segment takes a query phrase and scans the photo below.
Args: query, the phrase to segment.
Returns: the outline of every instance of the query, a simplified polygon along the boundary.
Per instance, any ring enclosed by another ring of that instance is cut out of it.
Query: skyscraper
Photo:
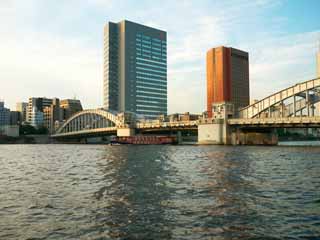
[[[235,115],[236,117],[239,109],[248,105],[249,105],[249,60],[248,53],[234,48],[228,48],[223,46],[210,49],[207,53],[207,108],[208,116],[212,117],[212,103],[229,102],[234,104]]]
[[[108,22],[104,28],[104,69],[103,100],[104,106],[107,110],[124,111],[134,112],[149,118],[154,118],[162,114],[167,114],[167,49],[166,32],[164,31],[145,26],[125,20],[118,23]]]

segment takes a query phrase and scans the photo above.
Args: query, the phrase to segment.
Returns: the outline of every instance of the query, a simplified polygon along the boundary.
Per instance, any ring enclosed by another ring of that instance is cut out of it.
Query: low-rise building
[[[36,98],[32,97],[34,98],[29,98],[27,109],[27,115],[26,119],[31,125],[37,128],[43,126],[48,129],[49,133],[53,133],[58,126],[65,120],[72,116],[74,114],[78,112],[83,110],[80,100],[74,99],[68,99],[60,100],[57,98]],[[23,109],[20,103],[19,105],[19,109]]]
[[[19,126],[17,125],[3,125],[5,126],[0,126],[0,136],[2,135],[12,137],[18,137],[19,135]]]
[[[186,112],[182,114],[181,113],[177,113],[171,114],[166,117],[166,121],[174,122],[179,121],[193,121],[197,120],[202,116],[198,114],[191,114],[188,112]]]

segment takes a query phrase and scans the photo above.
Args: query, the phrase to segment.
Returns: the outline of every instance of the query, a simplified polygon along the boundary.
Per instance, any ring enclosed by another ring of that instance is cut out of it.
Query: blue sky
[[[222,45],[235,47],[249,52],[250,62],[250,90],[252,99],[258,99],[295,83],[315,77],[315,54],[317,50],[317,39],[320,39],[320,0],[259,0],[253,1],[233,0],[225,1],[201,0],[157,1],[85,0],[0,0],[0,51],[1,55],[0,66],[0,98],[5,100],[7,106],[14,109],[17,101],[27,101],[29,96],[41,96],[65,98],[79,97],[85,108],[96,108],[102,105],[102,53],[103,26],[108,21],[116,22],[126,19],[168,31],[168,102],[169,112],[201,112],[205,109],[206,95],[205,54],[209,48]]]

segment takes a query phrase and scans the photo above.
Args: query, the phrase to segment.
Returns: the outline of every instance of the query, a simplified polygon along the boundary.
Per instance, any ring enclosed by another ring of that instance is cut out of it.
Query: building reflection
[[[219,239],[248,239],[256,236],[254,234],[255,230],[252,223],[261,220],[254,205],[255,198],[250,194],[256,192],[256,186],[248,179],[252,172],[250,157],[242,150],[240,160],[236,152],[230,152],[227,147],[222,152],[220,147],[218,151],[211,151],[207,153],[207,159],[201,170],[201,174],[205,174],[207,180],[198,182],[194,187],[205,189],[212,200],[212,204],[207,205],[206,209],[208,216],[207,216],[204,229],[199,229],[211,236],[219,236]]]
[[[96,215],[96,222],[101,230],[102,235],[114,238],[147,239],[171,239],[171,230],[170,225],[166,219],[164,207],[162,203],[168,199],[170,194],[170,190],[164,183],[167,169],[165,167],[165,154],[166,148],[164,147],[155,151],[155,146],[120,146],[116,147],[108,147],[101,157],[98,168],[103,174],[102,185],[94,195],[98,208]]]

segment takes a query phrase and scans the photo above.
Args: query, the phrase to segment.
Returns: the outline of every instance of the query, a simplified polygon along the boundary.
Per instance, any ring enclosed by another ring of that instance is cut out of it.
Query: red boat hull
[[[166,136],[145,136],[135,135],[137,136],[119,137],[113,137],[110,142],[112,143],[110,144],[128,144],[147,145],[154,145],[171,144],[175,144],[177,143],[177,139],[176,137]]]

